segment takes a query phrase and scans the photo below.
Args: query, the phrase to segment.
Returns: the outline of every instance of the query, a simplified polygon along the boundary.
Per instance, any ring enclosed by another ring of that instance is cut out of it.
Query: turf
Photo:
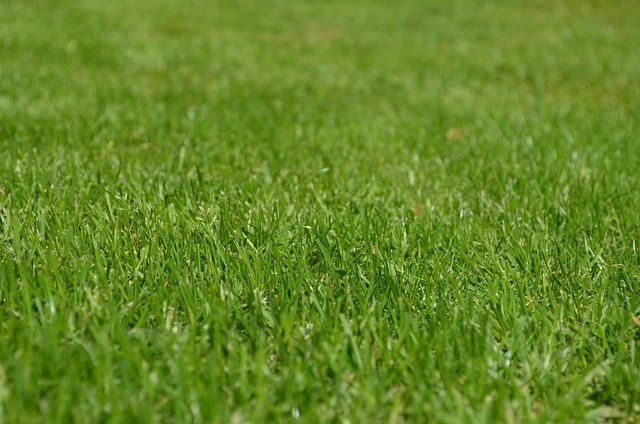
[[[640,222],[640,89],[640,7],[636,1],[382,1],[199,1],[3,0],[0,9],[0,422],[13,422],[564,422],[635,421],[640,414],[640,261],[637,250]]]

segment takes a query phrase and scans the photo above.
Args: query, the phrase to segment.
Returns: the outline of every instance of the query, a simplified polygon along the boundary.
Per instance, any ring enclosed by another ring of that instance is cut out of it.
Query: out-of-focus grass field
[[[0,4],[0,422],[501,422],[638,421],[640,410],[640,262],[638,254],[640,229],[640,5],[635,1],[315,1],[3,0]]]

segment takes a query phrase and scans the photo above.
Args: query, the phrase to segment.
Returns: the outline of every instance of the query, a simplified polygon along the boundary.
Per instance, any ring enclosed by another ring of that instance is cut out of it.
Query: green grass
[[[636,1],[403,1],[198,1],[3,0],[0,11],[0,422],[443,422],[566,422],[635,421],[640,414],[640,329],[632,318],[640,314],[640,100],[640,8]]]

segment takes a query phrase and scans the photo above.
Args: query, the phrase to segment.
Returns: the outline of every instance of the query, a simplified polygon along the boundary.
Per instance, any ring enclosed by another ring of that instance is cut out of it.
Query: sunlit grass
[[[640,337],[640,262],[637,250],[640,219],[638,125],[640,113],[640,8],[633,2],[426,2],[196,1],[7,1],[0,9],[0,422],[275,422],[284,420],[374,422],[543,422],[633,420],[640,414],[640,365],[635,353]]]

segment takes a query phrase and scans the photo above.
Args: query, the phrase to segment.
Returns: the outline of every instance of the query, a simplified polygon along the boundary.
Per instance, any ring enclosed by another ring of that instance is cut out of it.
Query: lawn
[[[640,413],[640,6],[635,0],[481,1],[142,0],[3,0],[0,4],[0,423],[128,422],[426,422],[443,423],[639,421]]]

